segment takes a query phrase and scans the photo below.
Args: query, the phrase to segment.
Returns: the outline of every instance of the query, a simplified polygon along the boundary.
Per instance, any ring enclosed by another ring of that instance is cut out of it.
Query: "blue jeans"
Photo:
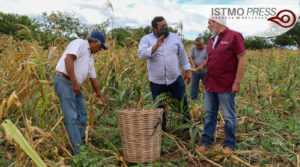
[[[71,82],[67,79],[63,77],[59,76],[56,75],[54,81],[54,85],[56,93],[59,96],[63,113],[64,119],[64,124],[66,128],[68,135],[72,145],[77,153],[79,153],[80,149],[78,145],[82,145],[82,138],[84,135],[87,119],[87,112],[82,93],[77,95],[76,94],[72,89]]]
[[[184,97],[186,90],[184,81],[181,75],[172,83],[173,84],[167,85],[158,84],[151,82],[150,81],[150,86],[152,94],[153,101],[155,101],[156,97],[162,93],[167,92],[171,92],[171,93],[176,99],[181,100],[184,98],[184,108],[188,109],[188,105],[187,98],[186,94]],[[163,113],[163,118],[162,125],[162,129],[165,130],[166,120],[166,116],[164,111]],[[186,117],[189,119],[190,119],[189,113]],[[164,106],[160,106],[157,108],[164,108]]]
[[[201,80],[203,85],[205,85],[205,77],[206,73],[199,74],[193,71],[192,70],[191,85],[190,90],[191,98],[192,100],[196,100],[198,96],[199,84],[200,78]]]
[[[212,145],[214,140],[214,134],[216,129],[218,110],[220,104],[225,123],[224,129],[225,131],[226,137],[224,141],[224,146],[227,146],[233,149],[237,148],[236,147],[236,129],[237,123],[236,119],[235,102],[235,95],[230,92],[224,92],[220,93],[210,92],[205,91],[204,93],[205,103],[205,107],[204,105],[206,116],[205,114],[204,132],[202,135],[202,145],[207,146]]]

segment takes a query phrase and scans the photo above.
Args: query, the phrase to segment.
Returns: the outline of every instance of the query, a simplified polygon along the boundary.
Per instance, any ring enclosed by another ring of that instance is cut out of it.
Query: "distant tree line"
[[[118,47],[137,45],[141,38],[152,31],[152,27],[150,26],[136,28],[128,27],[111,28],[110,25],[111,20],[108,19],[98,24],[88,25],[81,23],[79,19],[75,17],[74,13],[57,11],[49,13],[49,14],[45,12],[35,19],[30,18],[27,16],[0,12],[0,33],[7,34],[12,36],[21,40],[34,40],[39,41],[42,46],[47,47],[56,43],[58,39],[68,41],[77,38],[85,38],[91,31],[98,30],[109,36],[110,39],[115,40]],[[283,48],[293,46],[300,47],[300,23],[299,20],[294,27],[286,33],[276,37],[271,38],[249,37],[245,37],[245,44],[247,49],[259,49],[277,47]],[[198,35],[203,37],[206,44],[212,35],[208,30],[204,31]],[[176,26],[175,28],[169,27],[170,31],[178,34],[182,37],[182,26]],[[193,43],[193,40],[189,40],[183,39],[185,44],[189,44]]]
[[[49,14],[45,12],[37,18],[32,19],[27,16],[0,12],[0,33],[10,35],[17,38],[21,40],[35,40],[40,42],[40,44],[46,47],[54,44],[58,39],[63,40],[71,40],[77,38],[86,38],[88,34],[92,31],[97,30],[102,32],[106,35],[109,35],[109,38],[115,40],[118,47],[130,46],[138,43],[141,38],[148,33],[152,32],[152,27],[150,26],[136,28],[126,27],[114,28],[110,28],[110,20],[108,19],[98,24],[88,25],[81,23],[79,19],[75,17],[73,13],[67,12],[63,12],[57,11]],[[179,31],[175,28],[169,27],[169,31],[176,33]]]
[[[45,12],[38,17],[34,19],[32,19],[27,16],[0,12],[0,33],[8,34],[21,40],[35,40],[40,42],[40,44],[46,47],[55,43],[58,39],[63,40],[61,39],[69,40],[77,38],[86,38],[90,31],[97,29],[106,33],[107,28],[109,25],[109,20],[106,20],[99,24],[88,25],[81,23],[79,19],[75,17],[73,13],[67,12],[63,12],[57,11],[49,14]]]

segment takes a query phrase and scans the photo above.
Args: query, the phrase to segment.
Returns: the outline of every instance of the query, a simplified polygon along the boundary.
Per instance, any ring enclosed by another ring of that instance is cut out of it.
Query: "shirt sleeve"
[[[89,65],[88,74],[88,78],[96,78],[96,74],[94,64],[94,59],[91,59]]]
[[[179,57],[179,63],[184,71],[190,70],[190,64],[188,60],[186,52],[183,44],[180,38],[179,40],[178,38],[179,42],[179,53],[178,51]]]
[[[245,47],[244,40],[243,36],[239,33],[235,36],[234,42],[233,49],[234,54],[237,55],[242,54],[240,53],[245,53],[246,51]]]
[[[65,52],[66,54],[70,54],[75,55],[78,59],[81,55],[82,57],[82,47],[84,47],[83,45],[83,41],[75,40],[73,40],[68,46]]]
[[[148,42],[145,35],[141,40],[139,45],[138,54],[141,60],[145,60],[151,58],[152,46],[150,46],[149,40]]]

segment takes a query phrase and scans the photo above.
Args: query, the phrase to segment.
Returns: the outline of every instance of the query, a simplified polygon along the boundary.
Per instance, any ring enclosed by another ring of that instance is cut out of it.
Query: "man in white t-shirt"
[[[79,153],[80,151],[79,145],[81,145],[86,125],[87,117],[87,112],[82,92],[82,84],[85,79],[89,78],[91,82],[93,88],[96,93],[97,97],[98,104],[102,105],[106,105],[100,90],[98,82],[96,78],[96,74],[94,66],[94,59],[93,54],[103,49],[107,50],[107,47],[105,45],[105,37],[102,32],[95,31],[90,34],[87,40],[81,39],[77,39],[70,42],[59,61],[56,67],[56,73],[54,83],[56,94],[59,96],[63,113],[64,119],[64,123],[71,143],[75,150],[75,153]]]

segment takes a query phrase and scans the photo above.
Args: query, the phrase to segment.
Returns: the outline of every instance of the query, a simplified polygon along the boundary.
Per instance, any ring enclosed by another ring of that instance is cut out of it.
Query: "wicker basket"
[[[161,124],[163,109],[159,109],[155,108],[156,109],[135,109],[119,110],[118,113],[121,137],[122,141],[123,151],[125,161],[135,163],[143,163],[152,162],[156,160],[160,157],[161,149]]]

